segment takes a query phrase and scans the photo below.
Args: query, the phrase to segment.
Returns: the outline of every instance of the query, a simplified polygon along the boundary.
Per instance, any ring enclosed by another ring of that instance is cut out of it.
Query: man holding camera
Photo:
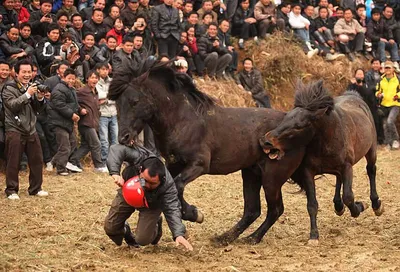
[[[14,80],[8,81],[4,86],[2,92],[5,113],[6,151],[7,162],[6,173],[6,188],[5,192],[9,200],[15,200],[19,199],[18,193],[19,189],[19,183],[18,174],[21,157],[23,152],[27,154],[30,169],[28,195],[45,196],[49,194],[41,188],[43,180],[43,157],[39,138],[35,128],[36,120],[36,113],[40,111],[44,106],[44,94],[38,91],[37,85],[30,84],[32,77],[32,64],[27,60],[20,60],[14,67],[16,76]]]

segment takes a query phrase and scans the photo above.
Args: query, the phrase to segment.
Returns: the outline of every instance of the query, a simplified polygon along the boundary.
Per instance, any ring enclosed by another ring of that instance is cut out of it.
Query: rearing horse
[[[182,206],[182,217],[186,220],[202,222],[203,216],[196,207],[188,204],[183,197],[184,187],[202,174],[222,175],[241,170],[243,182],[243,191],[245,204],[243,217],[234,227],[219,237],[219,241],[228,243],[234,240],[261,215],[260,191],[263,186],[268,206],[267,216],[265,222],[248,238],[253,242],[260,242],[263,236],[284,211],[281,187],[300,164],[304,154],[304,149],[297,149],[286,154],[285,158],[278,162],[267,158],[259,144],[259,138],[277,126],[283,119],[285,113],[270,109],[244,108],[225,108],[217,106],[211,98],[198,90],[186,74],[177,73],[170,67],[163,65],[156,65],[138,77],[129,73],[123,76],[119,75],[113,78],[109,92],[109,99],[116,101],[119,126],[119,143],[128,145],[148,123],[154,134],[156,146],[166,160],[168,168],[175,180]]]

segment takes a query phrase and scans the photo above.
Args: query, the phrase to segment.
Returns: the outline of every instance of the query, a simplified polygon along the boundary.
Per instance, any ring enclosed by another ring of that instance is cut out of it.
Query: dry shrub
[[[250,94],[242,90],[237,86],[233,80],[227,81],[204,81],[196,80],[196,83],[200,90],[201,90],[212,97],[216,99],[217,103],[221,106],[228,107],[251,107],[256,106]]]

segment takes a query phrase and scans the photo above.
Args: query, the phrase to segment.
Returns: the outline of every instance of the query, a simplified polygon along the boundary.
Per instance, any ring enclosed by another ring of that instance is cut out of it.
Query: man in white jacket
[[[107,99],[108,92],[111,81],[112,80],[109,76],[109,67],[107,63],[98,63],[96,66],[96,70],[100,77],[100,78],[96,86],[98,93],[100,108],[99,135],[101,146],[101,158],[103,162],[106,162],[108,156],[109,146],[117,143],[118,133],[117,112],[115,102]]]
[[[301,8],[300,4],[295,3],[292,7],[292,11],[289,14],[289,23],[291,27],[294,31],[295,36],[301,40],[306,46],[302,47],[307,55],[308,59],[309,58],[313,57],[316,53],[317,55],[319,51],[318,49],[313,49],[310,42],[310,35],[309,33],[310,21],[301,15]]]

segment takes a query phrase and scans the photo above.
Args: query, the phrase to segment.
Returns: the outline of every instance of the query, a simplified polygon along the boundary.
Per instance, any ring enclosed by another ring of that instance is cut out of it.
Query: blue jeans
[[[300,29],[294,29],[294,31],[295,35],[303,41],[306,42],[310,42],[309,30],[304,28]]]
[[[87,0],[84,2],[83,2],[80,0],[78,3],[78,9],[79,13],[82,9],[89,7],[92,7],[94,3],[94,0]]]
[[[108,156],[109,146],[117,143],[118,133],[118,129],[117,116],[107,117],[101,116],[99,122],[99,135],[101,146],[101,158],[104,163],[106,161]]]
[[[400,61],[399,60],[398,49],[397,43],[391,44],[388,42],[379,41],[378,44],[377,52],[380,60],[381,62],[385,62],[386,60],[386,56],[385,51],[387,48],[390,53],[391,59],[391,61],[396,62]]]

